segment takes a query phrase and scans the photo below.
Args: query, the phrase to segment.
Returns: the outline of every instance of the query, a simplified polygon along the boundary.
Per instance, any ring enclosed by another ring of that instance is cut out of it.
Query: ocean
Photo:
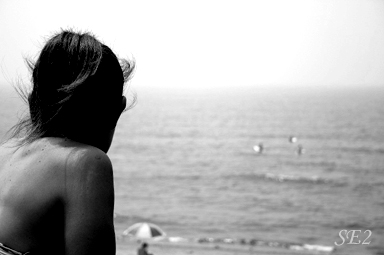
[[[256,88],[235,86],[231,88],[189,89],[135,88],[138,99],[136,106],[123,114],[118,124],[112,146],[108,154],[113,162],[116,200],[115,207],[115,221],[116,233],[119,238],[127,227],[137,222],[149,222],[157,224],[171,237],[179,237],[202,242],[226,242],[235,245],[264,245],[277,246],[283,249],[302,249],[315,254],[384,254],[384,88],[375,87],[345,88],[316,87]],[[0,99],[0,138],[7,130],[23,112],[15,94],[2,85]],[[263,147],[262,154],[256,150],[261,143]],[[292,135],[297,141],[289,141]],[[325,252],[331,246],[333,252]]]

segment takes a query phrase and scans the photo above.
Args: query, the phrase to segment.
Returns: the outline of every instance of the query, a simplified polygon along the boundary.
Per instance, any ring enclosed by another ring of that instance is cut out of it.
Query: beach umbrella
[[[145,222],[140,222],[142,223],[138,223],[134,224],[126,229],[123,233],[123,235],[125,235],[133,237],[139,239],[160,239],[166,236],[166,233],[158,226],[154,224]]]

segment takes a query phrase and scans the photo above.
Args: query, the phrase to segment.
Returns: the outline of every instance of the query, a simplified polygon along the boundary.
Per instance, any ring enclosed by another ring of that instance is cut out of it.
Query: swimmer
[[[296,151],[297,154],[300,155],[304,154],[305,151],[302,145],[300,144],[299,144]]]
[[[262,154],[264,150],[264,148],[263,143],[259,143],[258,145],[253,146],[254,151],[260,154]]]
[[[50,254],[67,255],[116,254],[116,242],[114,226],[114,193],[112,164],[107,154],[113,139],[115,127],[122,113],[126,108],[126,99],[123,95],[124,84],[129,80],[134,69],[134,62],[117,58],[113,51],[90,34],[64,30],[50,38],[42,49],[35,63],[29,63],[32,73],[32,89],[30,93],[19,90],[29,107],[29,114],[15,125],[9,138],[0,145],[0,254],[14,254],[11,249],[24,254]]]
[[[289,137],[289,142],[292,143],[296,143],[298,139],[296,138],[298,137],[292,136]]]

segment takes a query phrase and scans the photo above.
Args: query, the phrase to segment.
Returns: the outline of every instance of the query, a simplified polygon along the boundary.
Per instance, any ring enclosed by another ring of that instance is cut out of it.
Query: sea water
[[[171,237],[180,237],[205,242],[221,240],[249,245],[275,245],[283,248],[306,247],[308,252],[317,251],[313,247],[332,247],[334,254],[384,254],[384,104],[384,88],[308,88],[288,87],[283,89],[250,87],[246,88],[234,87],[196,90],[136,88],[138,101],[136,106],[122,115],[117,127],[113,144],[108,154],[113,162],[116,194],[115,217],[116,235],[120,236],[127,227],[137,222],[151,222],[157,224]],[[7,94],[3,85],[0,97],[0,137],[22,111],[14,93]],[[261,142],[263,146],[262,154],[253,149]],[[294,143],[289,140],[291,135],[298,139]],[[351,242],[352,230],[356,230]]]

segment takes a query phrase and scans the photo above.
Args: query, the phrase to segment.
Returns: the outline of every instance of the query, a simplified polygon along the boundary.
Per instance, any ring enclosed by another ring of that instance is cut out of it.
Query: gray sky
[[[183,88],[198,87],[283,85],[283,86],[304,85],[329,86],[384,85],[384,0],[283,0],[279,1],[205,0],[184,1],[156,0],[119,1],[69,0],[59,2],[38,0],[0,0],[0,83],[14,82],[20,77],[28,82],[29,76],[22,56],[35,58],[48,36],[62,28],[74,28],[93,32],[100,39],[114,50],[120,57],[135,56],[137,68],[132,84],[139,87],[179,87]]]

